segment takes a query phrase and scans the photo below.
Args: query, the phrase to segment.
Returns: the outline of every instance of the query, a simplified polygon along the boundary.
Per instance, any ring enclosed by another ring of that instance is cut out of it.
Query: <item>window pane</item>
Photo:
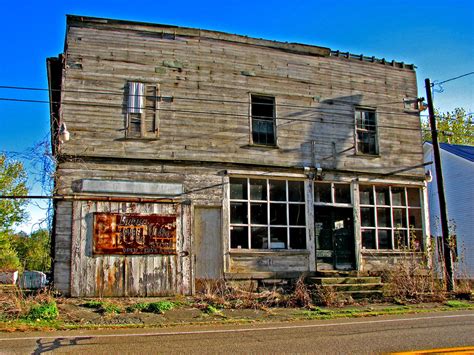
[[[358,147],[357,145],[358,152],[366,154],[375,154],[377,153],[376,148],[376,134],[373,132],[358,131],[357,133],[357,137]]]
[[[271,180],[269,181],[270,193],[270,200],[273,201],[286,201],[286,181],[284,180]]]
[[[361,214],[361,225],[364,226],[371,227],[375,227],[375,221],[374,212],[374,208],[372,207],[362,207],[360,208]]]
[[[230,205],[230,213],[231,223],[244,224],[248,224],[247,207],[247,203],[245,202],[231,202]]]
[[[267,211],[267,204],[265,203],[251,203],[251,223],[254,224],[268,224]]]
[[[380,230],[379,228],[378,233],[378,240],[379,246],[378,244],[379,249],[392,249],[392,238],[391,230]]]
[[[248,249],[248,228],[246,227],[238,227],[234,226],[231,230],[231,248],[239,248]]]
[[[305,201],[304,182],[300,181],[288,181],[288,185],[289,201],[303,202]]]
[[[351,203],[351,200],[350,185],[346,184],[334,184],[335,192],[335,202],[338,203]]]
[[[247,179],[243,178],[230,178],[230,198],[233,199],[247,199]]]
[[[393,219],[394,227],[397,228],[406,228],[406,209],[404,208],[402,209],[398,208],[394,208],[393,211]]]
[[[287,228],[283,228],[273,227],[274,228],[270,228],[271,249],[286,249],[287,247]]]
[[[410,233],[410,237],[414,240],[411,240],[411,247],[416,251],[422,251],[423,249],[423,233],[421,230],[417,230]],[[457,248],[456,250],[456,255],[457,253]]]
[[[271,203],[273,204],[270,204],[270,224],[275,225],[286,225],[287,223],[286,204],[275,203]]]
[[[420,190],[416,188],[407,188],[408,201],[408,205],[411,206],[416,207],[420,207]]]
[[[257,144],[270,145],[274,145],[275,143],[274,124],[273,120],[252,119],[252,135],[253,143]]]
[[[290,204],[289,207],[289,213],[290,225],[305,225],[305,205],[301,204]]]
[[[259,117],[274,118],[274,98],[272,97],[252,95],[251,97],[252,105],[252,117]]]
[[[332,202],[331,197],[331,184],[329,183],[315,183],[314,186],[314,194],[315,194],[314,198],[315,202],[321,202],[330,203]]]
[[[422,227],[422,222],[421,209],[416,209],[410,208],[409,211],[409,224],[410,228],[417,228],[421,229]]]
[[[378,205],[390,205],[389,192],[389,188],[387,187],[376,187],[376,200]]]
[[[362,247],[366,249],[374,249],[376,248],[375,239],[375,230],[363,230],[361,231],[362,237]]]
[[[407,248],[408,243],[407,238],[407,231],[405,230],[395,230],[394,233],[395,250],[396,249],[403,249]]]
[[[267,227],[252,227],[251,230],[251,248],[254,249],[268,249],[268,238]]]
[[[293,249],[306,249],[306,229],[304,228],[290,228],[290,248]]]
[[[267,200],[267,189],[266,180],[264,179],[250,179],[250,199],[253,200]]]
[[[388,208],[377,208],[377,226],[380,227],[391,227],[391,222],[390,209]]]
[[[392,187],[391,192],[392,190],[392,205],[397,206],[406,206],[405,196],[405,192],[404,188],[402,188]]]
[[[360,198],[360,204],[372,205],[374,204],[373,195],[373,190],[372,186],[360,186],[359,190]]]

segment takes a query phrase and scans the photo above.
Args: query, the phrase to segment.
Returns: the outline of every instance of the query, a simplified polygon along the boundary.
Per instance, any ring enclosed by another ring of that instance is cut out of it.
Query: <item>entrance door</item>
[[[193,246],[195,266],[195,286],[198,291],[206,282],[211,282],[222,279],[223,275],[223,259],[221,217],[221,208],[197,207],[194,208],[194,235]]]
[[[353,224],[353,212],[352,208],[321,206],[315,207],[315,223],[316,245],[316,261],[318,270],[330,270],[334,269],[341,270],[352,270],[355,266],[355,250]]]

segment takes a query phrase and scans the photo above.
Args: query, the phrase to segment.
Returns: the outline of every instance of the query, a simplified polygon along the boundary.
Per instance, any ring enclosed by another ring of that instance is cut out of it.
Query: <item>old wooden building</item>
[[[54,285],[66,296],[132,296],[193,293],[200,279],[286,278],[324,270],[352,270],[370,273],[384,268],[413,246],[420,252],[427,244],[426,188],[414,66],[302,44],[278,42],[206,30],[68,15],[64,53],[47,60],[51,101],[51,134],[57,163],[54,229]]]

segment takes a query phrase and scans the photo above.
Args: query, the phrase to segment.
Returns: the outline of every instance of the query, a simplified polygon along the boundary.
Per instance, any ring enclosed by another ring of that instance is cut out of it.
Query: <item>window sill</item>
[[[152,141],[156,141],[160,139],[157,137],[122,137],[124,138],[119,138],[115,140],[118,141]]]
[[[421,251],[407,251],[399,250],[379,249],[380,250],[374,249],[362,249],[361,251],[362,255],[384,255],[388,256],[399,255],[408,255],[417,254],[421,255],[424,253]]]
[[[272,145],[254,144],[249,144],[245,146],[242,146],[242,148],[253,149],[272,150],[270,149],[279,149],[278,145]]]
[[[260,250],[254,249],[256,250],[248,249],[231,249],[229,252],[230,255],[241,256],[249,256],[272,255],[279,255],[283,256],[298,255],[309,255],[310,253],[307,249],[270,249],[266,250],[258,249]]]
[[[357,157],[368,158],[379,158],[381,157],[380,153],[376,154],[370,154],[358,152],[357,152],[353,155]]]

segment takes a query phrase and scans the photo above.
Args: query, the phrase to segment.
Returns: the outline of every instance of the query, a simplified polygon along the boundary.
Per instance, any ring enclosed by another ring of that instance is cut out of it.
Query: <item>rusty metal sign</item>
[[[150,254],[176,254],[176,216],[165,216],[153,214],[131,214],[109,213],[94,213],[93,248],[93,254],[145,255]]]

